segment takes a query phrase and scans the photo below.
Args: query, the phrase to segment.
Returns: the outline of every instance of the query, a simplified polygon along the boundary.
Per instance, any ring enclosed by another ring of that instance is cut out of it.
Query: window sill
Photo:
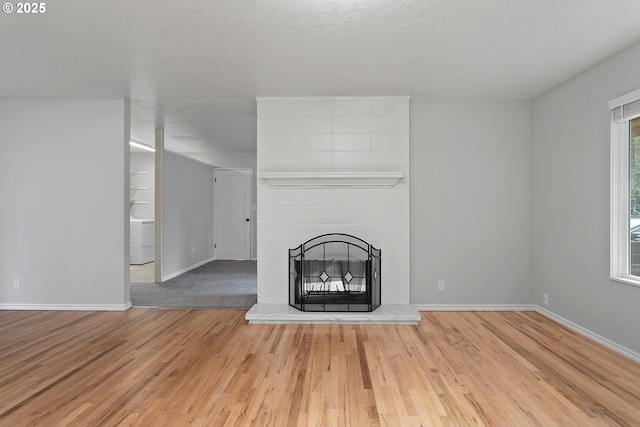
[[[618,277],[614,277],[610,276],[609,279],[613,281],[633,286],[638,287],[640,287],[640,279],[637,280],[629,278]]]

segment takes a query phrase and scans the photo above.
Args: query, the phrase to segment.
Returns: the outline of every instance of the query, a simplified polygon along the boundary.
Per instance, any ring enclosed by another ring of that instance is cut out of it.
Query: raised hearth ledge
[[[338,187],[392,187],[396,185],[400,179],[404,178],[404,171],[293,171],[288,172],[262,172],[261,176],[272,188],[316,188],[329,187],[333,188]]]
[[[372,312],[302,312],[286,304],[277,304],[257,303],[245,314],[245,318],[251,324],[384,324],[417,325],[420,319],[420,313],[410,304],[384,304]]]

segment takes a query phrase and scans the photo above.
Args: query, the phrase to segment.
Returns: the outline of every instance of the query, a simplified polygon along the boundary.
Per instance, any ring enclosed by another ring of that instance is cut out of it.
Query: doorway
[[[130,185],[129,200],[130,222],[130,283],[153,283],[155,279],[155,209],[155,151],[153,147],[143,143],[130,141]]]
[[[214,168],[214,233],[215,237],[214,250],[214,256],[216,260],[251,260],[251,239],[253,219],[251,209],[251,195],[252,169],[226,169]]]
[[[251,211],[253,191],[253,169],[232,169],[212,168],[206,180],[209,186],[204,185],[199,188],[208,187],[211,203],[211,213],[213,217],[206,228],[213,231],[210,243],[212,260],[164,281],[153,283],[131,283],[131,302],[134,307],[211,308],[248,308],[257,302],[257,280],[256,261],[251,259],[253,248],[252,240],[254,216]],[[172,162],[165,162],[162,169],[166,173]],[[183,164],[185,160],[182,156],[175,156],[174,160],[179,159]],[[192,171],[193,167],[183,165],[186,169]],[[164,226],[171,224],[164,221]],[[200,183],[204,184],[202,175]]]

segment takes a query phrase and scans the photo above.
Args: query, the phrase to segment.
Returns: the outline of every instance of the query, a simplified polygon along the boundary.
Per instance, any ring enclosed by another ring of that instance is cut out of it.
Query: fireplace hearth
[[[289,251],[289,305],[302,311],[319,312],[371,312],[381,305],[381,251],[358,237],[339,233],[320,235]]]

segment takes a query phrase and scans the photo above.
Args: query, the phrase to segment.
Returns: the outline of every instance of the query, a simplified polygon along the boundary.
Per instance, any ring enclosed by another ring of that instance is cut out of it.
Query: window
[[[639,90],[610,101],[609,106],[611,110],[611,250],[610,275],[612,279],[640,286],[640,90]]]

